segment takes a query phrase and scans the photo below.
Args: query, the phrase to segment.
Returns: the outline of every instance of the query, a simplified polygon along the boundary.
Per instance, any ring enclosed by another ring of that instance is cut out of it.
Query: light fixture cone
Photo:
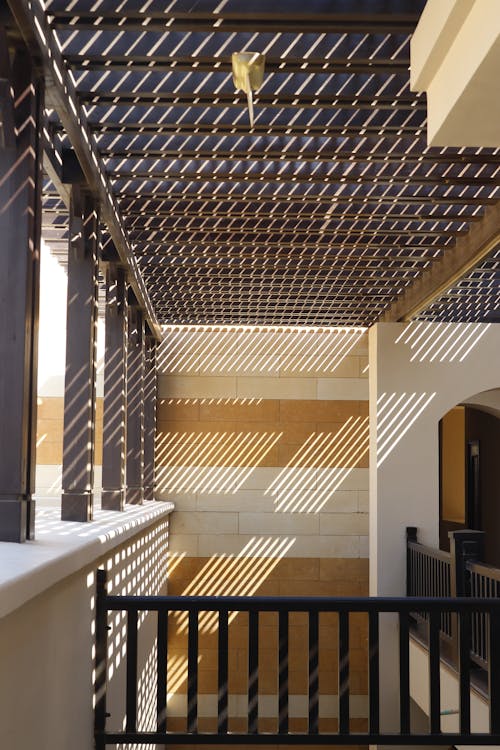
[[[265,55],[253,52],[232,53],[232,61],[233,81],[236,88],[248,94],[249,91],[257,91],[262,84],[264,75]]]
[[[265,55],[253,52],[232,53],[232,61],[233,81],[236,89],[243,91],[247,96],[247,101],[249,114],[250,124],[253,129],[254,122],[253,97],[252,92],[258,90],[262,84],[264,73]]]

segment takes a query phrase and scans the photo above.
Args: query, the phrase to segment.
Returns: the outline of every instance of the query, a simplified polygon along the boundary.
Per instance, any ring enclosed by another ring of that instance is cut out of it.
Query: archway
[[[448,411],[439,422],[439,533],[441,549],[449,549],[449,533],[460,528],[478,529],[485,532],[485,544],[484,557],[485,561],[500,568],[500,549],[498,543],[500,530],[500,388],[479,393],[465,400]]]

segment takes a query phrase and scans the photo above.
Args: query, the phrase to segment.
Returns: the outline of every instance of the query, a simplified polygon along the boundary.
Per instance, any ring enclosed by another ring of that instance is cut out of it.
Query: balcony
[[[500,626],[500,599],[486,596],[451,596],[451,567],[440,553],[433,556],[416,542],[414,533],[408,544],[409,576],[409,598],[387,598],[148,596],[108,596],[105,571],[98,571],[96,607],[96,691],[95,738],[97,750],[126,743],[161,744],[207,744],[354,745],[377,744],[419,745],[431,744],[490,745],[500,743],[500,644],[495,636]],[[107,694],[108,619],[113,612],[124,618],[126,673],[125,695],[119,696],[126,707],[124,727],[108,729]],[[379,636],[389,617],[397,620],[399,644],[399,730],[389,732],[380,722],[380,708],[385,698],[378,688],[384,655]],[[366,629],[369,706],[368,723],[363,732],[352,719],[350,708],[350,632],[355,622]],[[413,729],[411,717],[410,642],[424,629],[428,653],[430,705],[428,732]],[[138,699],[138,624],[148,614],[156,624],[155,672],[156,678],[156,713],[152,720],[142,712]],[[169,716],[168,629],[179,628],[181,621],[186,635],[185,656],[187,690],[184,720]],[[230,716],[236,697],[231,690],[234,666],[230,665],[230,624],[237,616],[242,622],[247,643],[245,721],[237,722]],[[454,665],[459,679],[459,727],[457,731],[442,730],[441,677],[442,641],[456,644]],[[208,632],[215,641],[217,657],[217,701],[210,716],[200,717],[199,665],[201,636]],[[289,663],[298,653],[308,667],[307,716],[302,727],[290,721]],[[487,675],[489,732],[474,731],[471,720],[471,687],[479,663]],[[264,660],[259,647],[264,636],[269,644],[274,644],[274,717],[260,715],[259,683],[262,672],[269,672],[270,662]],[[326,659],[334,659],[338,680],[338,712],[334,721],[325,714],[319,665]],[[298,615],[304,619],[304,641],[290,645],[290,618]],[[328,619],[336,637],[329,643],[319,635]],[[415,596],[417,587],[428,587],[424,596]]]

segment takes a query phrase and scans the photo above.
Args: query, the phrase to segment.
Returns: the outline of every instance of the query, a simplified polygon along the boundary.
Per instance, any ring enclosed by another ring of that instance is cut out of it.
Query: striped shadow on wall
[[[308,595],[365,595],[368,590],[368,358],[366,333],[363,329],[207,327],[167,327],[159,359],[160,365],[156,455],[158,498],[174,500],[169,555],[169,592],[173,594]],[[186,705],[185,622],[173,619],[169,627],[170,712],[182,723]],[[199,681],[207,723],[216,699],[216,626],[208,616],[203,620],[200,641]],[[350,634],[354,655],[351,670],[353,720],[363,722],[366,715],[366,627],[362,621],[352,621]],[[235,731],[241,722],[239,695],[245,700],[245,624],[239,615],[230,624],[230,685],[236,696],[229,710]],[[260,643],[261,674],[259,702],[263,719],[273,715],[272,697],[276,676],[271,655],[276,637],[273,622],[263,622]],[[333,659],[320,665],[321,715],[324,722],[336,723],[336,669]],[[294,719],[298,729],[307,714],[307,665],[291,660],[290,677]],[[306,639],[305,625],[299,614],[290,623],[291,643]],[[324,644],[336,637],[336,622],[325,621],[320,626]]]

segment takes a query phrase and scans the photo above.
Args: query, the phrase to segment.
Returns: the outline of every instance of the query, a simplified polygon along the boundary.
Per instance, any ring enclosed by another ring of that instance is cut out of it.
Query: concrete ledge
[[[168,502],[152,502],[139,506],[126,506],[123,512],[96,510],[93,521],[86,523],[60,521],[60,505],[55,503],[41,507],[37,503],[36,539],[23,544],[9,543],[0,543],[0,619],[61,580],[93,562],[112,549],[172,512],[175,504]]]

